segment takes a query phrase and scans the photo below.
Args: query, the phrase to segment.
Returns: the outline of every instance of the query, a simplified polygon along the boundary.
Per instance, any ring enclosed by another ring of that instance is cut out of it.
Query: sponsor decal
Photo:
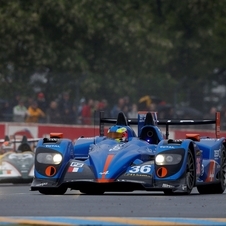
[[[3,175],[7,175],[11,174],[12,170],[10,169],[2,168],[1,166],[0,170],[0,174]]]
[[[137,174],[133,173],[126,173],[125,176],[134,176],[147,177],[152,177],[152,175],[148,174],[143,174],[135,173]]]
[[[117,151],[121,149],[125,144],[124,143],[122,144],[118,144],[113,147],[114,148],[109,149],[109,153],[111,151]]]
[[[104,171],[106,172],[101,172],[98,174],[102,175],[106,175],[109,174],[109,171]]]
[[[202,164],[201,168],[201,172],[200,176],[203,176],[204,174],[204,165]]]
[[[45,186],[49,184],[45,182],[45,183],[36,184],[35,186],[40,187],[41,186]]]
[[[197,175],[201,175],[201,157],[197,156],[199,157],[196,157],[196,173]]]
[[[165,188],[174,188],[174,186],[167,184],[162,184],[162,187]]]
[[[81,172],[83,171],[83,168],[79,167],[70,166],[68,169],[69,174],[70,173],[74,173]]]
[[[49,148],[59,148],[61,146],[59,145],[52,145],[46,144],[45,146]]]
[[[160,148],[166,148],[171,149],[175,149],[175,147],[173,146],[167,145],[163,145],[165,146],[160,146]]]
[[[214,150],[214,159],[218,159],[220,156],[220,149],[218,150]]]
[[[84,163],[76,162],[72,162],[70,165],[70,166],[75,167],[83,167]]]

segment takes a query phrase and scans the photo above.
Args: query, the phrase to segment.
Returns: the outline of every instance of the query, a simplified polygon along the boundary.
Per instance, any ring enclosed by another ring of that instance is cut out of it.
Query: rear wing
[[[183,119],[167,120],[157,120],[157,113],[155,112],[150,112],[152,113],[153,121],[154,121],[156,126],[159,125],[165,125],[165,136],[167,140],[169,136],[169,126],[172,125],[200,125],[215,124],[215,132],[216,138],[220,138],[220,112],[216,112],[215,114],[215,118],[214,119],[198,120]],[[141,111],[143,112],[138,112],[138,118],[136,119],[127,119],[129,125],[138,125],[138,135],[140,131],[140,130],[144,125],[144,123],[147,112]],[[100,116],[99,129],[100,136],[104,136],[104,125],[105,123],[110,124],[115,124],[117,120],[116,118],[105,118],[104,116],[104,112],[101,111],[99,115]]]

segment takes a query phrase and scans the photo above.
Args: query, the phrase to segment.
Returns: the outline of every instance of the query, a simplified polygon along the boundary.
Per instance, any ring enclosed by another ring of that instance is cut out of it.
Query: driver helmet
[[[115,140],[119,142],[127,142],[128,140],[128,131],[126,127],[120,126],[115,125],[115,126],[110,127],[107,133],[107,137]]]

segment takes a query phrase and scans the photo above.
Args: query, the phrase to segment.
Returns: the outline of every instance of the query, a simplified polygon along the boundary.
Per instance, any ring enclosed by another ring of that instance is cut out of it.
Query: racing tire
[[[199,194],[221,194],[225,191],[226,187],[226,150],[224,145],[221,150],[221,168],[219,174],[219,183],[216,184],[204,185],[197,186],[197,191],[198,189]]]
[[[164,190],[164,194],[167,195],[174,195],[176,193],[171,189],[167,190]]]
[[[86,195],[103,195],[105,191],[101,190],[95,191],[97,190],[80,190],[80,192]]]
[[[185,191],[180,192],[176,192],[170,189],[169,190],[165,190],[164,193],[166,195],[188,195],[190,194],[192,190],[195,185],[196,179],[196,175],[195,160],[193,155],[190,149],[189,148],[187,155],[187,159],[185,175],[185,185],[187,188],[187,190]]]
[[[49,189],[51,188],[45,188],[39,189],[39,191],[41,194],[48,195],[64,195],[66,193],[67,189],[66,187],[61,187],[57,188]]]

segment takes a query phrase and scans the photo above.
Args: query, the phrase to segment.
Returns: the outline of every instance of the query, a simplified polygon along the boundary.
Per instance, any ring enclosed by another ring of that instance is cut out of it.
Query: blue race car
[[[80,137],[74,144],[71,140],[63,138],[63,134],[59,133],[51,134],[50,138],[44,138],[38,141],[35,157],[35,168],[34,177],[31,187],[31,191],[38,191],[43,194],[64,194],[68,189],[77,190],[85,194],[102,194],[105,192],[131,192],[136,190],[157,191],[162,191],[167,195],[178,194],[190,194],[194,186],[197,187],[200,194],[220,194],[224,192],[226,185],[226,145],[225,138],[219,138],[220,118],[219,112],[214,120],[174,120],[158,121],[155,113],[145,112],[140,112],[137,119],[127,119],[121,111],[116,119],[104,118],[103,113],[100,113],[100,135],[92,137]],[[187,137],[179,140],[169,139],[169,125],[195,125],[198,124],[216,124],[216,138],[202,137],[198,134],[187,134]],[[104,125],[107,123],[115,124],[109,128],[106,135],[104,135]],[[166,132],[164,136],[157,125],[166,125]],[[129,125],[138,125],[138,136]]]

